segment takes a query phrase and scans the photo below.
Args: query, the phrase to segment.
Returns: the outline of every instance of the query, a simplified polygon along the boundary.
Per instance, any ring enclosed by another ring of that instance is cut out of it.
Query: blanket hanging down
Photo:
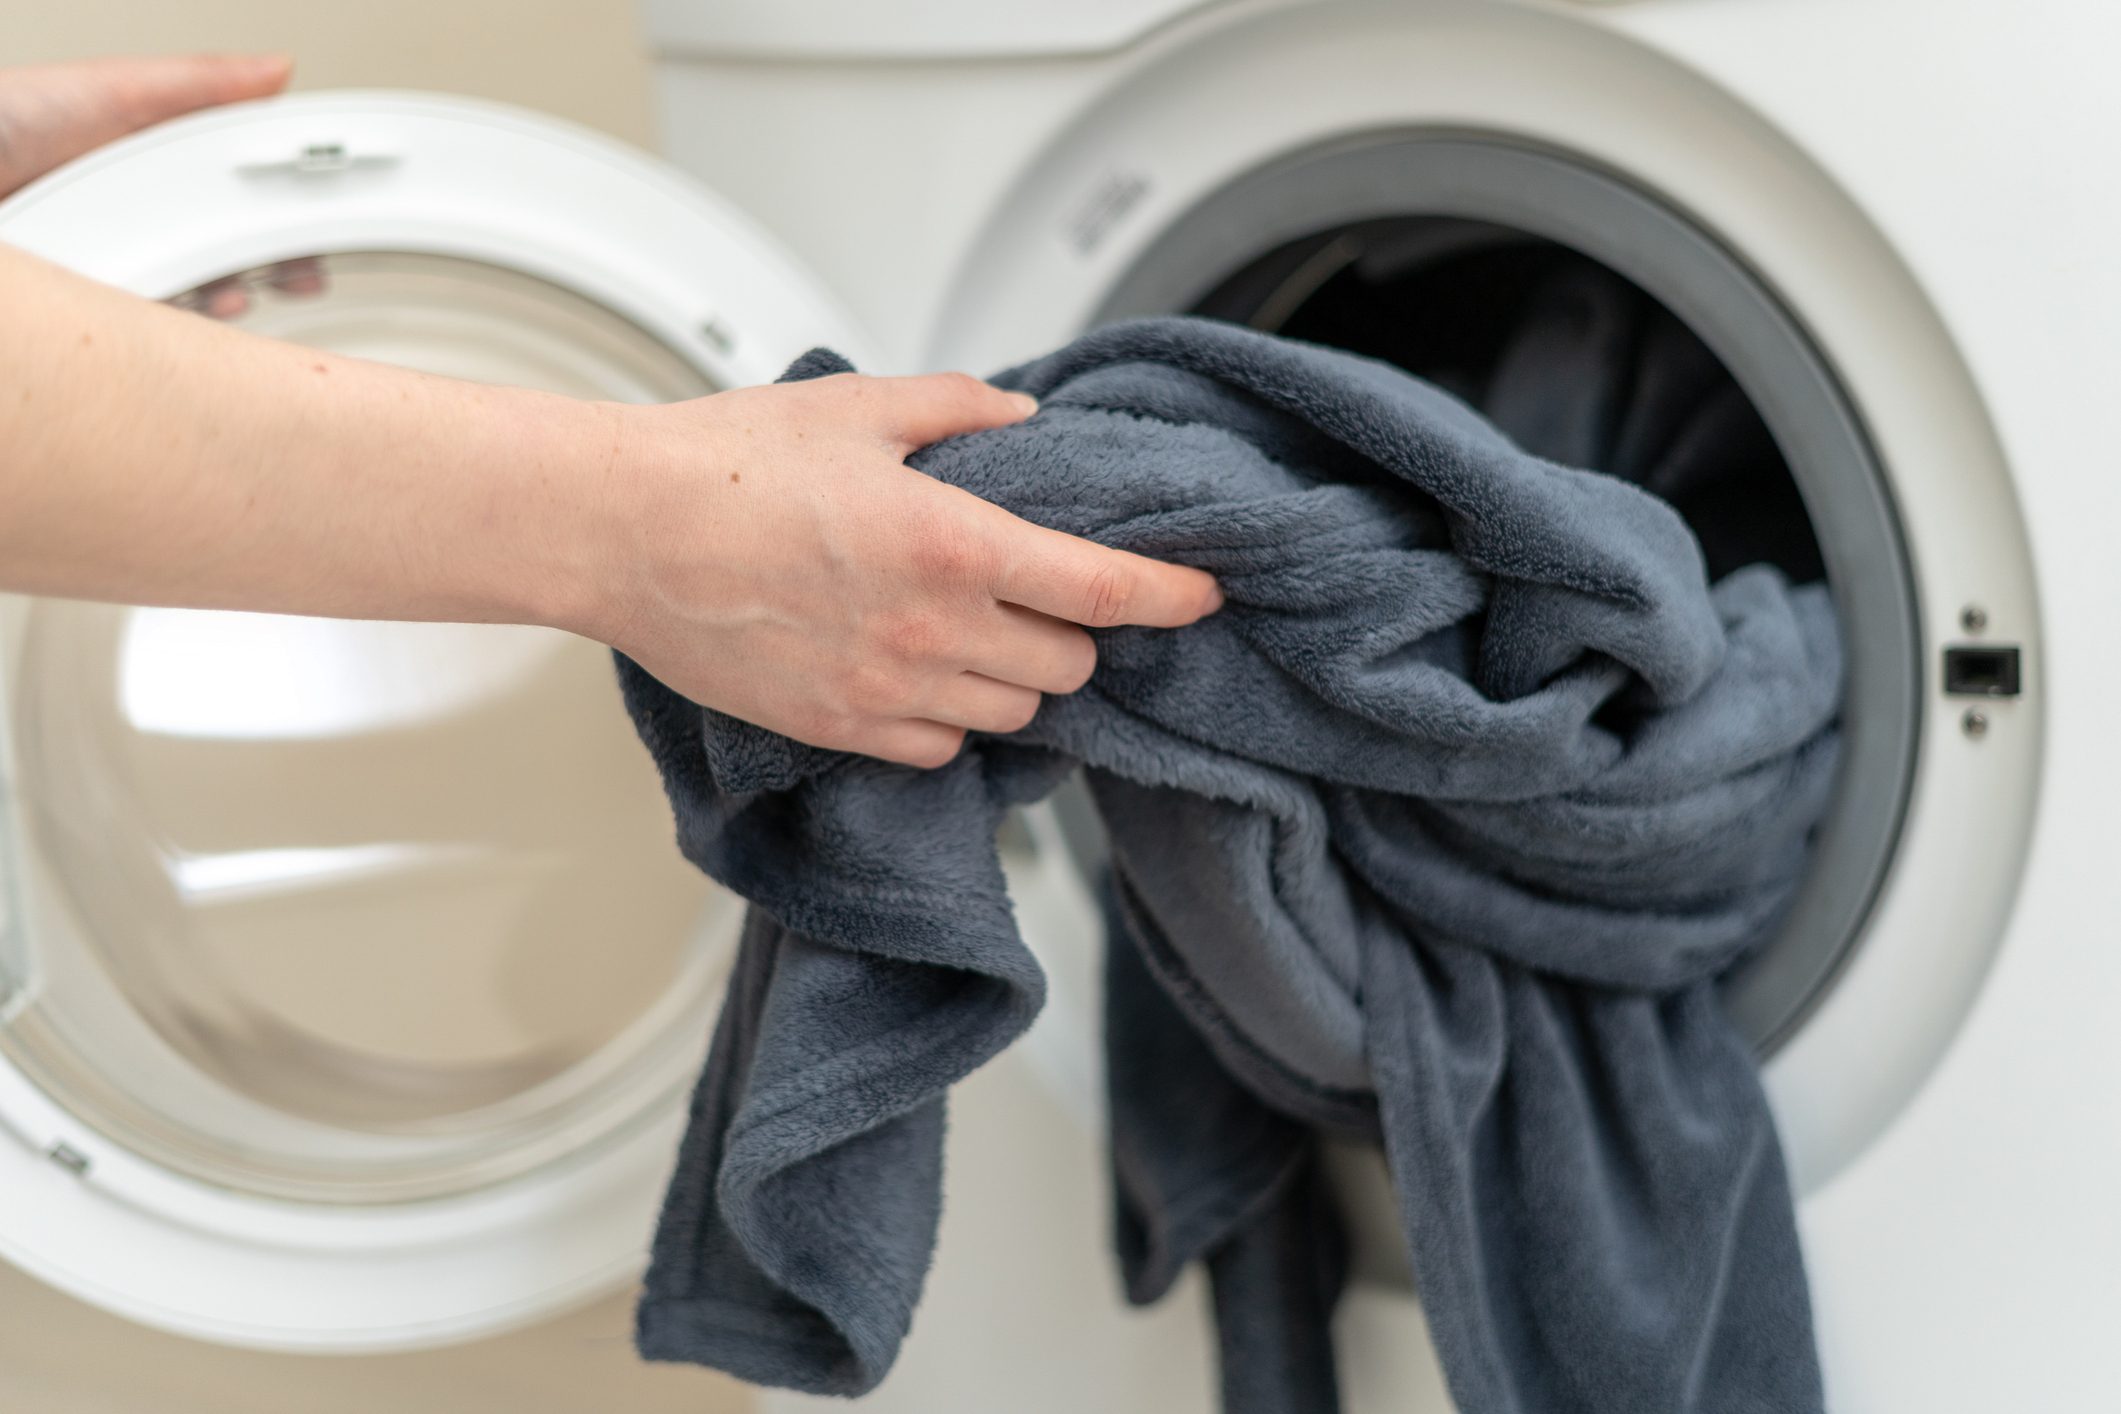
[[[1697,539],[1670,506],[1625,481],[1540,459],[1436,387],[1370,360],[1199,320],[1113,325],[995,380],[1041,399],[1031,422],[936,444],[913,464],[1036,522],[1215,573],[1227,607],[1184,631],[1108,630],[1092,683],[1009,738],[976,737],[953,764],[925,773],[810,748],[696,706],[621,658],[627,704],[669,787],[686,856],[754,905],[657,1236],[637,1331],[643,1352],[815,1392],[859,1395],[884,1377],[908,1328],[936,1237],[946,1089],[1019,1036],[1041,1005],[1044,979],[1015,930],[994,846],[999,817],[1082,766],[1112,842],[1107,1021],[1119,1242],[1130,1297],[1153,1300],[1196,1258],[1211,1269],[1230,1414],[1323,1414],[1338,1405],[1327,1324],[1341,1282],[1340,1231],[1317,1161],[1322,1135],[1379,1142],[1393,1177],[1417,1283],[1452,1394],[1465,1414],[1809,1413],[1823,1405],[1790,1192],[1753,1060],[1717,1004],[1713,979],[1772,933],[1793,892],[1834,777],[1841,654],[1827,592],[1754,564],[1708,584]],[[798,361],[791,379],[845,368],[822,351]]]

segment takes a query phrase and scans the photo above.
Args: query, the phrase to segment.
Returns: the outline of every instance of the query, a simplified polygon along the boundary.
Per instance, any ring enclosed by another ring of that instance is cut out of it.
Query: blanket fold
[[[1117,324],[995,380],[1041,399],[1032,421],[931,446],[912,464],[1041,524],[1216,572],[1227,607],[1184,631],[1108,630],[1093,681],[1009,738],[976,738],[955,762],[924,773],[804,747],[687,702],[622,657],[625,700],[668,786],[686,856],[755,906],[655,1244],[638,1326],[642,1351],[815,1392],[859,1395],[883,1378],[913,1317],[939,1217],[944,1092],[1030,1024],[1044,983],[1013,922],[993,842],[1002,815],[1082,768],[1111,843],[1107,1040],[1118,1246],[1131,1299],[1155,1300],[1189,1261],[1208,1264],[1222,1335],[1225,1410],[1327,1414],[1337,1406],[1329,1323],[1346,1255],[1319,1153],[1321,1135],[1371,1140],[1388,1159],[1417,1284],[1454,1399],[1466,1414],[1814,1412],[1822,1403],[1788,1183],[1751,1057],[1717,1004],[1714,979],[1775,931],[1834,782],[1841,655],[1827,591],[1743,558],[1712,586],[1697,538],[1672,507],[1623,480],[1535,456],[1440,388],[1370,360],[1199,320]],[[1636,373],[1627,396],[1586,373],[1544,402],[1525,393],[1532,365],[1580,365],[1639,310],[1586,296],[1555,325],[1529,328],[1488,389],[1556,453],[1697,485],[1718,388]],[[1672,342],[1655,328],[1623,343],[1653,360]],[[790,377],[846,367],[813,353]]]

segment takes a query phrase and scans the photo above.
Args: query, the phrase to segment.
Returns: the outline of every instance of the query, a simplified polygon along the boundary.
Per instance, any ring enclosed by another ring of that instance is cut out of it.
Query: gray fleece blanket
[[[1190,629],[1107,631],[1094,680],[1010,738],[976,738],[953,764],[925,773],[810,748],[696,706],[622,659],[626,702],[667,783],[686,855],[754,906],[656,1238],[637,1333],[646,1356],[708,1363],[757,1382],[856,1396],[882,1380],[910,1326],[939,1221],[945,1091],[1023,1032],[1042,1002],[1043,977],[1016,931],[994,845],[999,819],[1082,766],[1111,842],[1107,1032],[1118,1243],[1130,1296],[1153,1300],[1195,1259],[1210,1267],[1230,1414],[1321,1414],[1337,1406],[1328,1321],[1343,1278],[1340,1231],[1317,1155],[1324,1135],[1381,1144],[1397,1193],[1417,1284],[1453,1396],[1465,1414],[1813,1412],[1823,1404],[1788,1184],[1753,1060],[1718,1006],[1713,980],[1774,930],[1833,780],[1841,654],[1827,594],[1758,564],[1708,583],[1697,539],[1668,504],[1621,480],[1535,457],[1441,390],[1381,363],[1199,320],[1113,325],[996,380],[1042,400],[1034,420],[926,448],[913,464],[1045,525],[1215,572],[1228,606]],[[845,367],[813,353],[789,377]]]

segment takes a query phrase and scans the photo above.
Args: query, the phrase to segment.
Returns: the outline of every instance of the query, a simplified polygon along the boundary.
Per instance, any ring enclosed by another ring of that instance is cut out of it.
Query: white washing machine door
[[[0,615],[0,1254],[56,1285],[128,1316],[207,1338],[281,1348],[386,1349],[468,1337],[532,1319],[633,1277],[733,947],[738,906],[676,858],[661,791],[624,718],[603,649],[556,632],[493,626],[368,624],[8,599]],[[305,97],[222,111],[166,126],[87,159],[0,205],[0,238],[147,297],[213,304],[258,331],[434,371],[609,399],[669,400],[769,378],[808,345],[863,351],[830,300],[743,216],[657,162],[582,131],[518,112],[447,99],[379,94]]]

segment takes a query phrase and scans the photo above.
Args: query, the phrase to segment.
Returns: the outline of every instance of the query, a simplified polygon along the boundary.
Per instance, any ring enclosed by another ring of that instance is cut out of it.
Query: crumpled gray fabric
[[[622,658],[627,704],[668,785],[685,854],[755,906],[658,1231],[638,1324],[641,1350],[815,1392],[860,1395],[888,1372],[918,1300],[938,1221],[945,1090],[1021,1034],[1042,1002],[1042,975],[1016,933],[994,847],[1000,816],[1083,766],[1112,844],[1107,1021],[1118,1242],[1130,1297],[1150,1301],[1197,1259],[1213,1276],[1226,1411],[1320,1414],[1337,1406],[1328,1320],[1342,1281],[1341,1236],[1317,1155],[1322,1135],[1369,1137],[1384,1147],[1417,1283],[1453,1396],[1465,1414],[1818,1411],[1822,1400],[1788,1182],[1751,1057],[1717,1004],[1713,979],[1771,933],[1792,893],[1833,779],[1841,656],[1827,593],[1755,564],[1708,585],[1697,540],[1671,507],[1627,483],[1532,456],[1450,395],[1386,365],[1202,320],[1113,325],[995,380],[1042,400],[1031,422],[928,447],[914,465],[1045,525],[1215,572],[1228,605],[1189,629],[1106,631],[1094,680],[1010,738],[976,738],[952,764],[926,774],[807,747],[692,705]],[[845,367],[813,353],[789,377]]]

